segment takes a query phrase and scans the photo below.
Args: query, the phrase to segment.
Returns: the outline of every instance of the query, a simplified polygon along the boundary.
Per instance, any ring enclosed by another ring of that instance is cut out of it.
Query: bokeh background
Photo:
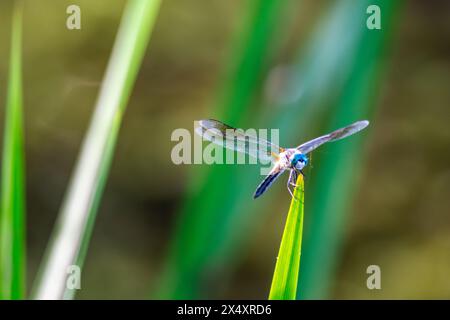
[[[305,234],[300,273],[299,298],[387,299],[410,298],[450,298],[450,87],[450,3],[446,1],[344,1],[182,0],[163,2],[123,122],[114,158],[82,274],[82,289],[76,294],[79,299],[114,298],[200,298],[267,299],[290,198],[281,180],[263,197],[254,202],[251,195],[261,179],[256,166],[175,166],[171,160],[171,132],[178,127],[192,130],[194,119],[219,118],[237,127],[280,128],[280,142],[291,147],[330,130],[366,117],[372,122],[368,129],[357,137],[325,147],[313,154],[311,166],[306,175]],[[27,286],[31,287],[51,233],[92,112],[126,1],[26,0],[24,18],[23,61],[26,158]],[[4,118],[11,23],[11,1],[0,1],[0,119]],[[382,30],[368,30],[365,26],[367,5],[378,4],[381,8]],[[80,5],[83,29],[70,31],[65,26],[67,5]],[[366,268],[373,264],[381,266],[382,290],[368,290]]]

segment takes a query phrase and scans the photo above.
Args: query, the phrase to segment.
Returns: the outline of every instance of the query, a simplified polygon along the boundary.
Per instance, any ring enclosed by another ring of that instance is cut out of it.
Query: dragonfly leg
[[[299,171],[304,177],[303,171],[301,170],[297,171],[294,169],[291,171],[291,173],[289,179],[289,184],[294,187],[300,187],[300,185],[297,185],[296,182],[298,177]],[[292,171],[296,171],[295,172],[292,172]]]
[[[306,178],[306,176],[303,171],[304,170],[298,170],[300,171],[296,172],[297,176],[296,174],[295,181],[297,181],[298,175],[298,173],[302,174],[303,177]],[[299,185],[294,185],[297,186]]]
[[[289,192],[291,195],[291,197],[297,199],[295,200],[299,200],[300,199],[296,198],[292,190],[291,191],[291,186],[297,187],[297,185],[295,183],[298,176],[298,174],[293,168],[290,172],[289,178],[287,184],[287,188]]]
[[[304,170],[299,170],[301,174],[302,174],[305,179],[306,177],[306,176],[303,171]]]
[[[288,184],[287,188],[292,198],[294,198],[294,195],[289,185]]]
[[[291,197],[295,197],[293,195],[293,193],[290,187],[292,184],[291,180],[292,181],[293,170],[290,170],[289,179],[288,177],[287,184],[287,188],[289,192],[291,195]]]
[[[297,171],[294,169],[292,170],[291,171],[290,180],[290,184],[295,187],[297,187],[296,180],[297,182],[298,175]]]

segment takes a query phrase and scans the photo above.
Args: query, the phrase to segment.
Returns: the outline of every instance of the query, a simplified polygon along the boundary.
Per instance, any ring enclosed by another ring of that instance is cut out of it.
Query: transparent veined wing
[[[226,148],[240,152],[246,153],[255,158],[265,161],[271,161],[273,162],[277,160],[280,153],[284,151],[284,149],[264,139],[256,137],[258,136],[248,130],[237,129],[227,125],[219,121],[211,119],[200,120],[195,123],[195,132],[205,139]]]
[[[328,134],[319,137],[309,141],[297,147],[297,148],[301,153],[306,154],[312,151],[324,143],[337,140],[342,139],[358,132],[368,126],[369,122],[370,121],[365,120],[359,121],[347,126],[334,131]]]

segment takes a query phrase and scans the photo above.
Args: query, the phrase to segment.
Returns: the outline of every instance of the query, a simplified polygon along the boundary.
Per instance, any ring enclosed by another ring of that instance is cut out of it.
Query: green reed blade
[[[124,112],[140,67],[158,12],[160,0],[129,0],[126,6],[106,72],[100,90],[94,114],[82,147],[78,161],[62,206],[58,220],[40,272],[40,276],[34,291],[34,298],[41,299],[72,299],[76,290],[66,289],[67,268],[72,265],[82,267],[99,204],[112,160],[117,137]]]
[[[304,184],[303,175],[299,175],[291,202],[287,218],[277,259],[271,287],[269,297],[270,300],[296,300],[298,279],[300,267],[300,261],[303,230],[304,202]]]
[[[12,19],[12,31],[10,63],[3,146],[0,205],[0,299],[23,299],[25,292],[25,263],[26,257],[25,234],[25,192],[24,169],[24,155],[22,101],[22,23],[23,5],[22,1],[15,1]]]

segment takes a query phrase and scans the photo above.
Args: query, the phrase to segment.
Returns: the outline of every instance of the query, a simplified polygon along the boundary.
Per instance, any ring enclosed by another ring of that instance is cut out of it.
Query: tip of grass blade
[[[271,287],[269,296],[269,300],[292,300],[296,299],[297,293],[297,287],[300,263],[300,259],[303,227],[304,203],[304,182],[303,175],[299,175],[296,183],[297,187],[295,188],[287,218],[277,259]]]

